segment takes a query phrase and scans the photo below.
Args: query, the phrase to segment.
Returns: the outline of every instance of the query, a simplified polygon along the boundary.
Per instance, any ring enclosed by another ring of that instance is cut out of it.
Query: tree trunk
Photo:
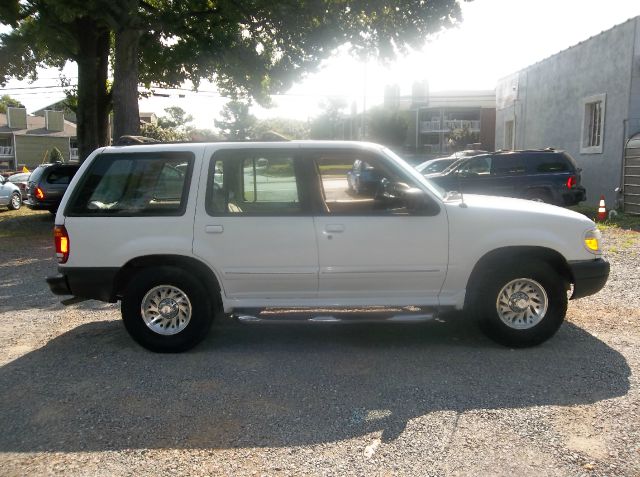
[[[110,47],[110,31],[104,30],[99,36],[97,40],[97,76],[96,85],[97,107],[97,128],[98,144],[101,146],[106,146],[110,144],[110,138],[109,115],[111,111],[111,93],[107,89],[109,59]]]
[[[99,146],[98,135],[97,108],[96,93],[97,89],[96,80],[97,63],[96,46],[97,42],[96,27],[91,20],[83,19],[78,21],[77,29],[79,50],[77,58],[78,70],[78,81],[77,92],[78,98],[77,121],[77,138],[79,149],[79,158],[80,162],[84,161],[90,153]]]
[[[114,82],[112,91],[114,114],[114,141],[124,135],[139,135],[138,84],[138,49],[140,33],[137,29],[128,27],[116,32],[115,45]]]

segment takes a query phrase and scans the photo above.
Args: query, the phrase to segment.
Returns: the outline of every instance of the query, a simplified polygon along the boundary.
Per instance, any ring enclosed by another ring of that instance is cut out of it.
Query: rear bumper
[[[46,280],[52,292],[57,295],[73,295],[81,298],[94,299],[106,302],[115,302],[115,279],[119,269],[117,268],[75,268],[59,267],[60,274],[53,277],[47,277]]]
[[[57,275],[55,276],[46,278],[46,281],[49,287],[53,294],[58,295],[72,295],[70,288],[65,275]]]
[[[24,203],[29,209],[34,210],[54,210],[58,208],[60,201],[47,202],[43,202],[35,201],[31,198],[28,198]]]
[[[562,193],[562,198],[565,206],[569,206],[576,205],[586,200],[586,188],[579,186],[567,192]]]
[[[569,264],[574,281],[574,291],[571,298],[575,299],[591,295],[596,293],[602,289],[606,283],[609,275],[610,269],[609,262],[603,259],[596,259],[594,260],[569,262]]]

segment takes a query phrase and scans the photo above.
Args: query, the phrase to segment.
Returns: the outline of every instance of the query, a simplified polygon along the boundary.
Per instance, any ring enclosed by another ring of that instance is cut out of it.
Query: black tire
[[[486,284],[479,286],[473,308],[473,312],[483,332],[491,339],[507,347],[518,348],[535,346],[551,338],[558,330],[565,318],[567,307],[567,294],[565,281],[545,262],[526,261],[514,266],[506,263],[505,269],[493,269],[487,272],[484,278]],[[532,327],[525,329],[516,329],[506,324],[500,317],[497,304],[500,292],[506,285],[515,280],[520,278],[536,281],[546,293],[548,304],[546,312],[541,320]]]
[[[8,206],[9,210],[19,210],[22,204],[22,202],[21,193],[16,191],[12,193]]]
[[[143,270],[132,277],[124,293],[121,305],[121,313],[125,327],[133,339],[141,345],[151,351],[165,353],[181,352],[190,349],[200,342],[207,334],[214,318],[213,310],[218,301],[216,297],[218,290],[208,290],[202,282],[192,275],[179,268],[173,267],[156,267]],[[154,331],[145,323],[141,311],[143,300],[149,291],[161,285],[166,285],[177,288],[187,296],[191,306],[191,317],[184,329],[172,335],[163,335]]]

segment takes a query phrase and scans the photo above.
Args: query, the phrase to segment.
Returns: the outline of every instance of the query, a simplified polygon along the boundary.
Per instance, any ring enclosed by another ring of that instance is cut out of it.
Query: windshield
[[[446,192],[443,188],[428,180],[419,172],[415,168],[411,166],[403,159],[386,147],[382,149],[383,154],[390,158],[419,182],[425,185],[436,195],[441,199],[444,199]]]

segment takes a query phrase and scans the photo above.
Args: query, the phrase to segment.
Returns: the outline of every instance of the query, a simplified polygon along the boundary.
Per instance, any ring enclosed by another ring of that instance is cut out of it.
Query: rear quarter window
[[[71,180],[79,168],[74,167],[61,167],[50,170],[52,171],[46,176],[46,182],[50,184],[57,184],[62,185],[69,184]]]
[[[45,171],[46,167],[42,166],[39,166],[32,172],[29,178],[29,182],[38,182],[42,176],[44,171]]]
[[[103,154],[96,158],[80,180],[65,211],[68,216],[176,216],[184,214],[186,206],[193,167],[194,155],[189,152],[161,152],[153,153]]]
[[[560,154],[543,154],[529,154],[525,159],[526,162],[531,173],[548,173],[569,172],[574,169],[567,158]]]

